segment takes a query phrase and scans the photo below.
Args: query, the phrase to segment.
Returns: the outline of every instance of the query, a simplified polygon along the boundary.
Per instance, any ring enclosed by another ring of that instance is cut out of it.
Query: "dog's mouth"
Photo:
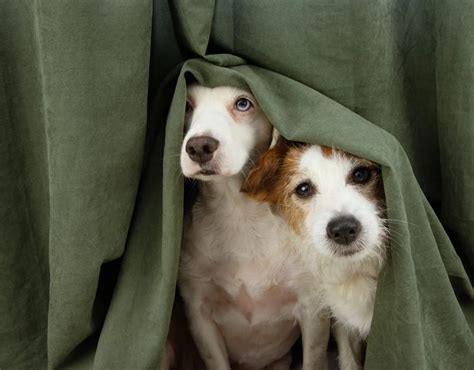
[[[356,241],[354,241],[354,242],[348,245],[343,246],[339,245],[336,244],[331,247],[332,251],[335,256],[344,257],[350,257],[355,255],[361,252],[364,248],[361,244]]]
[[[359,248],[346,248],[348,249],[337,250],[336,252],[339,256],[346,257],[352,256],[359,252],[360,252],[361,249]]]
[[[195,174],[197,175],[209,176],[216,175],[217,173],[217,172],[213,170],[207,169],[202,169]]]
[[[217,175],[221,174],[220,173],[219,169],[215,165],[208,163],[210,164],[201,164],[194,174],[193,173],[192,177],[204,178],[208,178]]]

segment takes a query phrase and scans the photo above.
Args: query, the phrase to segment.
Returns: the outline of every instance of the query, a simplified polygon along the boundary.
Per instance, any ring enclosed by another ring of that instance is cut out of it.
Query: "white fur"
[[[194,109],[187,119],[188,131],[184,139],[181,157],[182,170],[186,176],[200,179],[198,199],[186,219],[179,274],[179,287],[184,300],[194,339],[209,370],[230,370],[230,362],[256,369],[289,369],[289,350],[302,330],[304,353],[303,370],[326,368],[326,351],[329,321],[322,311],[320,292],[315,286],[315,276],[303,263],[299,246],[295,244],[287,225],[278,217],[273,215],[268,205],[256,202],[239,191],[248,165],[270,144],[272,134],[270,125],[248,92],[226,87],[210,89],[195,85],[188,93]],[[210,164],[218,174],[211,176],[199,175],[200,166],[189,159],[184,149],[187,139],[201,134],[216,138],[220,143],[218,151]],[[245,116],[236,115],[230,111],[235,100],[243,94],[254,102],[254,110]],[[283,297],[294,295],[295,299],[282,303],[271,294],[273,288],[281,291]],[[226,295],[231,304],[214,300]]]
[[[362,195],[357,187],[346,183],[347,177],[356,164],[351,157],[336,154],[331,157],[325,157],[320,147],[315,145],[308,148],[302,156],[299,163],[300,176],[311,180],[317,187],[318,194],[311,201],[309,210],[306,214],[305,226],[314,247],[321,254],[328,257],[334,257],[335,255],[331,240],[328,240],[326,230],[327,225],[332,218],[339,215],[351,215],[358,219],[362,226],[361,234],[357,240],[357,244],[365,247],[358,252],[343,258],[337,258],[337,261],[347,261],[351,263],[364,260],[371,256],[377,258],[380,254],[380,248],[384,235],[384,228],[383,221],[379,216],[379,211],[376,204]]]
[[[387,236],[384,218],[383,199],[377,199],[381,196],[380,175],[375,164],[338,151],[316,145],[294,145],[281,139],[261,163],[262,167],[251,173],[270,187],[262,190],[258,188],[250,189],[250,193],[259,198],[258,194],[272,204],[276,212],[289,222],[299,241],[301,253],[309,271],[313,272],[314,288],[322,291],[322,298],[334,320],[333,326],[339,352],[339,365],[342,370],[360,369],[363,343],[369,333],[372,320],[378,277],[384,262]],[[360,224],[357,234],[353,231],[354,238],[351,242],[339,244],[329,236],[328,225],[340,217],[356,219]],[[275,154],[287,157],[281,159],[283,164],[279,171],[267,171],[271,159]],[[366,180],[356,181],[353,175],[355,170],[360,171],[364,167],[371,175]],[[281,177],[272,182],[267,178],[272,175]],[[252,184],[256,181],[248,181]]]
[[[187,114],[186,125],[187,130],[181,152],[181,166],[184,176],[206,181],[215,178],[201,175],[198,172],[203,168],[197,163],[192,161],[185,151],[185,144],[190,138],[198,136],[210,136],[219,141],[219,146],[211,162],[204,165],[219,173],[217,175],[226,177],[237,175],[244,167],[250,158],[255,157],[255,151],[265,149],[270,144],[271,127],[263,113],[258,107],[252,95],[245,91],[229,87],[217,87],[212,89],[197,85],[193,85],[188,90],[188,102],[193,108],[192,112]],[[240,112],[235,109],[234,102],[240,97],[249,99],[255,105],[249,112]]]
[[[301,157],[299,166],[300,174],[303,178],[309,179],[317,186],[317,195],[310,199],[304,222],[306,241],[312,247],[307,249],[313,256],[310,260],[318,263],[324,287],[325,297],[335,318],[341,324],[358,331],[362,338],[366,338],[369,332],[372,318],[377,281],[384,257],[385,237],[385,228],[376,203],[360,193],[358,187],[347,183],[346,179],[354,167],[354,162],[351,157],[338,155],[325,158],[319,146],[310,146]],[[353,215],[362,224],[362,230],[355,243],[363,248],[351,255],[345,256],[335,253],[333,243],[327,236],[326,226],[333,217],[344,214]]]
[[[386,231],[383,218],[375,202],[362,194],[357,186],[352,185],[345,180],[355,165],[354,158],[337,154],[328,157],[324,156],[320,147],[314,145],[306,148],[300,159],[298,176],[301,181],[309,180],[317,187],[317,193],[310,199],[305,200],[305,220],[302,220],[302,233],[304,249],[308,254],[305,261],[316,270],[317,278],[322,284],[325,304],[326,302],[336,323],[336,340],[338,341],[340,369],[359,369],[360,344],[356,343],[367,338],[371,325],[378,277],[385,257],[386,239]],[[362,225],[362,230],[358,238],[354,243],[361,249],[350,256],[337,253],[337,248],[327,236],[326,228],[329,221],[334,217],[342,214],[355,216]]]

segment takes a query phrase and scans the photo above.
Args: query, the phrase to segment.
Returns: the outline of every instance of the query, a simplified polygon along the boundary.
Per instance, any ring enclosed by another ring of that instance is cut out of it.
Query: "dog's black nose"
[[[327,226],[327,233],[328,237],[338,244],[347,245],[354,241],[360,233],[362,227],[359,221],[354,217],[350,215],[345,215],[334,218],[330,221]]]
[[[192,161],[202,164],[211,160],[214,152],[217,150],[219,142],[215,139],[211,137],[207,136],[197,136],[189,139],[186,145],[185,149]]]

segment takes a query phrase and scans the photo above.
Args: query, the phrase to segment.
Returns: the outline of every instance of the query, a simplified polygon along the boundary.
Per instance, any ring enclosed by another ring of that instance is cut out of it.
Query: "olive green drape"
[[[207,85],[228,84],[249,87],[272,122],[289,139],[332,145],[382,164],[389,214],[393,239],[389,259],[380,281],[366,361],[366,369],[472,369],[474,362],[472,327],[474,320],[473,289],[468,277],[474,262],[474,3],[469,0],[319,1],[179,0],[80,0],[7,0],[0,2],[0,363],[1,369],[72,368],[85,369],[157,369],[166,336],[175,283],[182,227],[183,185],[178,158],[186,93],[185,76],[190,76]]]

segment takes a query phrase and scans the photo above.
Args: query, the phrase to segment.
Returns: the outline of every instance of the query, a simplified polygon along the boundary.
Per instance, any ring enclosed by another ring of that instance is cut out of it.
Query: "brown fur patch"
[[[354,156],[351,156],[355,163],[353,170],[359,167],[366,167],[370,170],[371,174],[370,180],[368,182],[361,184],[354,183],[351,177],[352,171],[348,175],[346,181],[347,183],[358,187],[361,194],[371,201],[376,203],[380,208],[384,205],[385,201],[383,184],[381,172],[381,169],[379,165],[371,161]]]
[[[323,156],[329,158],[333,156],[333,148],[326,146],[321,146],[321,148]]]
[[[286,141],[280,138],[277,142],[275,146],[263,154],[260,158],[255,169],[251,171],[241,187],[241,191],[247,194],[258,201],[270,201],[271,195],[276,184],[275,184],[279,174],[282,160],[289,148]]]
[[[287,153],[283,161],[277,188],[275,194],[277,197],[275,206],[278,212],[285,218],[289,225],[294,231],[299,232],[306,215],[303,208],[299,207],[293,198],[296,184],[295,184],[290,180],[294,178],[298,171],[300,158],[304,151],[304,148],[300,147],[292,147]]]
[[[269,203],[274,211],[284,217],[290,226],[298,233],[305,217],[305,213],[302,203],[306,200],[298,200],[294,198],[299,161],[305,149],[310,144],[291,142],[280,137],[275,147],[263,154],[255,169],[251,171],[247,179],[242,186],[242,191],[258,201],[264,201]],[[370,180],[364,184],[355,184],[350,177],[352,173],[348,174],[346,182],[359,187],[359,191],[370,200],[376,203],[379,208],[383,208],[385,200],[380,168],[376,163],[354,156],[340,150],[325,146],[320,146],[324,157],[342,156],[351,159],[354,163],[354,168],[361,166],[369,167],[371,174]]]
[[[303,209],[295,205],[291,198],[294,192],[293,185],[289,180],[297,173],[299,160],[305,148],[310,145],[294,142],[290,142],[281,137],[275,146],[262,155],[256,167],[249,175],[242,187],[242,191],[246,193],[251,197],[259,201],[263,201],[268,202],[276,213],[282,214],[290,226],[297,232],[305,216]]]

